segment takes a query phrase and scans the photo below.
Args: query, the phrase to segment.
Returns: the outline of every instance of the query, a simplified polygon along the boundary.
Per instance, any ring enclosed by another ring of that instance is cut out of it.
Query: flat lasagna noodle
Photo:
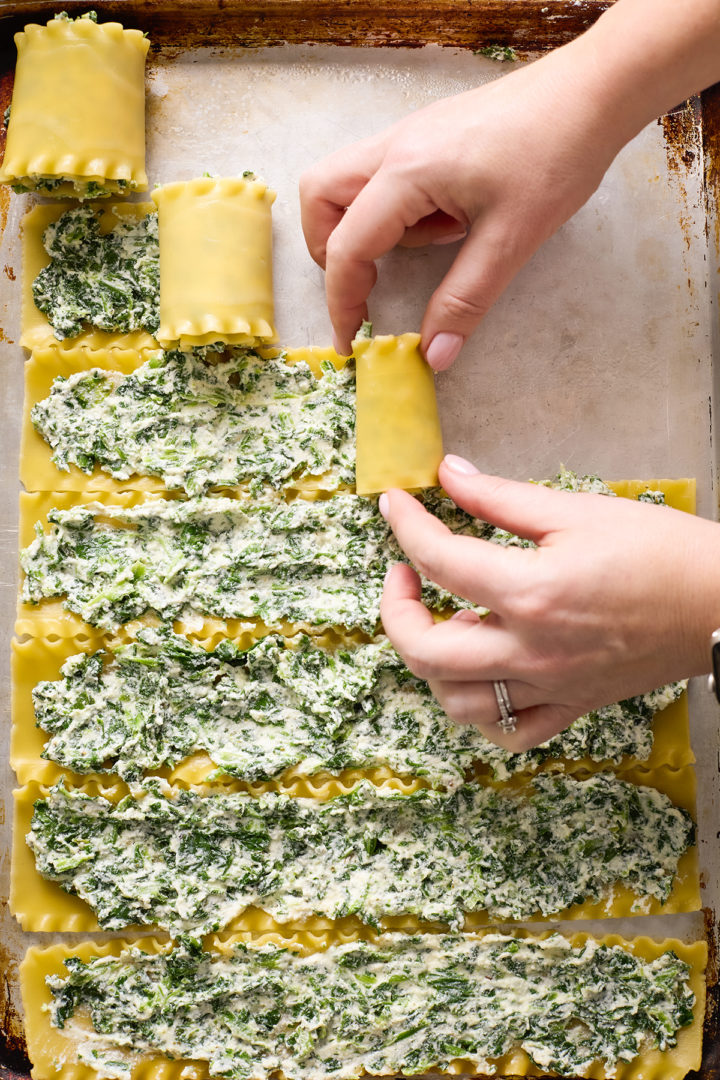
[[[300,632],[316,637],[335,632],[335,628],[303,621],[293,622],[283,619],[268,624],[260,618],[239,619],[189,615],[173,622],[175,631],[207,644],[208,649],[226,637],[246,642],[248,646],[252,641],[269,633],[290,637]],[[70,491],[41,491],[20,493],[19,546],[24,548],[33,541],[35,523],[43,519],[52,508],[67,509],[89,501],[99,502],[109,506],[133,506],[159,496],[156,492],[137,491],[109,492],[101,490],[87,493]],[[107,637],[103,632],[85,622],[80,616],[64,607],[62,599],[45,599],[35,606],[19,601],[15,630],[17,637],[59,639],[80,638],[93,643],[93,648],[100,648]],[[159,620],[152,612],[127,623],[116,632],[122,639],[144,625],[157,625]],[[323,500],[323,491],[309,487],[301,493],[306,501]],[[342,634],[352,640],[370,640],[361,630],[344,630]]]
[[[79,653],[94,653],[110,643],[95,631],[75,637],[29,637],[22,641],[14,640],[12,646],[13,700],[10,763],[22,785],[34,780],[50,785],[68,770],[41,756],[47,737],[44,731],[36,726],[32,697],[33,687],[40,681],[59,679],[61,667],[68,658]],[[680,770],[694,761],[689,736],[687,698],[686,694],[656,716],[653,722],[654,740],[651,754],[641,767],[651,772],[664,765]],[[195,785],[203,783],[215,767],[207,753],[195,753],[172,768],[159,771],[171,781]],[[536,771],[561,770],[574,774],[599,770],[600,764],[589,759],[572,760],[550,759]],[[322,774],[304,775],[296,768],[290,768],[276,778],[279,789],[293,792],[297,780],[315,785]],[[330,650],[351,642],[349,636],[333,630],[314,635],[317,644]],[[248,648],[260,636],[257,629],[245,631],[233,639],[239,649]],[[626,759],[616,771],[641,766],[632,759]],[[219,642],[213,638],[202,642],[205,648],[213,648]],[[215,783],[232,783],[230,776],[216,778]]]
[[[76,363],[78,358],[85,354],[85,367],[91,367],[95,361],[94,353],[103,354],[110,350],[134,351],[141,355],[159,347],[156,339],[142,329],[124,334],[88,328],[75,338],[58,341],[47,317],[35,306],[32,285],[39,272],[51,261],[43,245],[43,235],[46,228],[76,204],[66,203],[37,205],[24,216],[22,223],[22,251],[23,259],[20,345],[29,350],[45,350],[52,348],[59,363],[67,355],[71,364]],[[155,210],[153,204],[146,203],[103,204],[100,228],[103,233],[110,232],[120,218],[142,218]],[[137,362],[141,363],[148,357],[144,354]],[[59,366],[55,374],[64,374]]]
[[[34,802],[47,793],[47,788],[33,780],[24,787],[14,791],[14,809],[10,901],[10,909],[25,931],[52,932],[93,932],[101,929],[90,906],[77,896],[64,891],[57,883],[45,879],[37,871],[33,854],[25,841],[26,834],[30,831]],[[350,790],[361,779],[366,778],[407,795],[425,785],[422,781],[395,777],[388,768],[373,770],[347,770],[344,777],[325,777],[300,778],[285,785],[274,782],[247,784],[234,780],[230,783],[234,790],[247,791],[256,796],[268,790],[281,790],[294,797],[316,798],[323,801]],[[120,781],[114,783],[106,777],[89,778],[67,774],[76,787],[89,795],[102,795],[115,803],[128,794],[128,787]],[[257,913],[270,917],[255,908],[247,908],[230,924],[233,930],[251,930]],[[362,926],[358,919],[350,919],[347,925]],[[332,926],[332,920],[324,919],[322,923]]]
[[[131,944],[152,955],[168,950],[168,942],[160,937],[143,937],[138,939],[116,939],[103,943],[87,941],[76,945],[58,944],[45,948],[31,947],[20,968],[28,1052],[33,1063],[32,1080],[99,1080],[99,1074],[93,1069],[77,1062],[77,1043],[70,1034],[51,1025],[48,1010],[52,997],[45,980],[49,976],[65,976],[65,958],[76,957],[85,962],[100,956],[118,957]],[[620,947],[648,962],[671,950],[690,967],[690,986],[695,996],[694,1018],[692,1024],[678,1031],[677,1045],[669,1050],[647,1049],[630,1062],[618,1062],[615,1080],[681,1080],[690,1071],[700,1067],[706,992],[705,973],[708,956],[707,945],[702,940],[689,943],[672,939],[656,941],[646,937],[624,939],[615,934],[594,939],[601,944]],[[377,939],[370,931],[356,931],[316,925],[299,931],[279,926],[258,912],[247,931],[229,936],[212,936],[207,943],[211,952],[227,954],[239,940],[257,947],[270,943],[295,950],[304,955],[358,939]],[[200,1061],[171,1060],[163,1055],[138,1057],[132,1080],[208,1080],[207,1064]],[[497,1061],[495,1075],[521,1077],[542,1075],[523,1052],[516,1051]],[[456,1058],[445,1071],[447,1075],[470,1075],[485,1080],[473,1062]],[[572,947],[581,947],[592,935],[580,933],[566,936]],[[607,1074],[602,1066],[593,1066],[585,1075],[593,1080],[606,1080]],[[548,934],[533,935],[521,930],[514,935],[523,939],[540,940]]]
[[[419,489],[438,485],[438,468],[443,456],[442,438],[435,391],[434,374],[420,352],[420,334],[407,333],[396,337],[356,338],[352,345],[357,367],[356,486],[359,495],[375,494],[392,487]]]
[[[75,895],[65,892],[58,884],[45,879],[36,870],[34,856],[25,842],[32,818],[34,802],[46,794],[47,789],[35,780],[15,792],[10,909],[25,931],[91,932],[100,929],[91,907]],[[697,849],[695,845],[681,856],[672,892],[664,905],[654,898],[641,898],[621,884],[615,884],[603,900],[583,902],[544,918],[540,916],[525,921],[541,923],[563,919],[573,920],[676,913],[699,910],[701,905]],[[427,785],[422,780],[396,777],[387,769],[347,770],[343,776],[295,777],[284,784],[274,781],[250,784],[232,780],[222,786],[224,790],[247,791],[255,795],[270,790],[281,790],[293,796],[326,800],[348,791],[363,777],[407,795]],[[652,787],[668,796],[673,803],[695,816],[696,780],[692,767],[677,771],[666,767],[651,772],[641,768],[618,771],[618,776],[629,783]],[[92,796],[103,796],[116,803],[130,790],[124,783],[107,777],[89,778],[66,773],[70,785]],[[411,915],[381,919],[385,931],[400,928],[417,931],[432,925]],[[489,924],[485,911],[466,913],[464,928],[471,931]],[[255,909],[247,908],[230,922],[225,932],[244,930]],[[528,786],[528,777],[517,776],[508,782],[490,784],[494,788],[518,790]],[[352,918],[350,924],[363,925],[359,919]],[[178,787],[189,788],[191,784],[181,783]]]
[[[43,520],[51,508],[66,509],[88,501],[99,501],[111,506],[131,506],[157,496],[157,492],[137,490],[113,491],[97,490],[86,495],[78,491],[54,491],[42,490],[20,494],[19,544],[22,549],[33,541],[35,523]],[[74,613],[65,609],[60,599],[47,599],[36,605],[19,603],[15,631],[18,637],[70,639],[79,635],[98,643],[94,647],[99,648],[104,635]],[[176,630],[212,647],[225,637],[235,638],[249,633],[253,638],[274,631],[289,636],[302,630],[312,635],[325,632],[325,628],[302,622],[291,624],[285,621],[270,625],[260,619],[245,620],[204,617],[177,620],[174,624]],[[654,479],[649,481],[621,481],[609,485],[621,496],[634,497],[647,490],[664,490],[669,505],[687,512],[695,512],[695,481],[687,479],[671,480]],[[309,487],[302,492],[305,499],[322,498],[324,493]],[[146,616],[125,628],[130,633],[133,626],[153,624],[154,616]],[[362,633],[350,632],[352,640],[368,640]],[[669,715],[677,716],[674,705]],[[684,762],[684,751],[678,765]]]
[[[84,196],[91,184],[90,193],[97,193],[96,188],[110,191],[146,189],[145,154],[145,99],[144,70],[149,41],[139,30],[126,30],[117,22],[98,24],[87,18],[54,18],[45,26],[30,24],[14,37],[18,52],[5,155],[0,180],[43,191],[42,180],[52,181],[52,194]]]
[[[617,496],[636,499],[642,494],[648,491],[660,491],[664,492],[666,504],[675,509],[692,514],[696,513],[696,480],[689,478],[681,479],[659,479],[607,481],[607,485]]]
[[[272,241],[271,208],[275,195],[262,181],[246,178],[202,179],[167,184],[151,193],[159,214],[160,276],[160,330],[157,337],[164,347],[175,345],[182,349],[219,342],[238,345],[264,344],[275,340],[272,282]]]
[[[133,348],[119,347],[127,339],[143,335],[150,341],[154,340],[142,332],[115,337],[115,347],[88,348],[72,343],[68,346],[56,341],[52,344],[34,348],[25,366],[25,387],[20,459],[20,479],[26,491],[36,492],[43,491],[111,492],[136,491],[163,493],[166,489],[160,477],[136,474],[125,480],[115,479],[96,465],[92,474],[87,474],[71,463],[66,471],[58,468],[52,460],[52,449],[34,427],[31,417],[32,407],[50,395],[54,380],[59,377],[65,378],[95,368],[129,375],[148,361],[151,354],[149,347]],[[304,361],[317,379],[322,379],[322,363],[330,363],[338,369],[346,362],[332,348],[310,347],[283,350],[266,347],[259,350],[265,358],[277,358],[282,355],[288,365]],[[289,493],[323,491],[328,487],[322,476],[299,478],[285,488]],[[239,492],[241,488],[224,488],[225,492]],[[94,336],[99,337],[104,332],[94,331]]]

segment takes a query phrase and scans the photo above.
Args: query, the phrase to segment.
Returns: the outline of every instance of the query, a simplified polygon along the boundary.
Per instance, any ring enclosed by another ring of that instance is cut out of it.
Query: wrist
[[[675,0],[617,0],[587,32],[552,55],[566,85],[566,94],[580,95],[587,117],[590,136],[595,135],[613,156],[648,123],[720,78],[720,0],[693,0],[679,5]]]

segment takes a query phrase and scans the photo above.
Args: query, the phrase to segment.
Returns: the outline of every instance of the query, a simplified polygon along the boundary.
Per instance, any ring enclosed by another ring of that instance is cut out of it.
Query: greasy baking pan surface
[[[62,7],[74,16],[94,6],[102,20],[114,19],[149,32],[153,47],[169,52],[202,45],[246,47],[292,44],[416,47],[431,43],[474,50],[496,42],[514,46],[521,54],[551,48],[571,39],[588,27],[608,5],[602,0],[390,0],[374,3],[369,0],[216,0],[176,0],[172,3],[113,0],[92,4],[86,1],[68,0],[64,3],[0,3],[0,112],[9,104],[15,55],[11,35],[29,21],[44,22]],[[17,968],[12,949],[0,942],[0,1080],[27,1077],[29,1070],[17,1005]],[[709,236],[717,258],[718,227],[714,217],[720,189],[720,94],[714,89],[702,95],[699,131],[705,161],[704,212],[709,215]],[[713,912],[705,910],[710,951],[708,1006],[705,1021],[705,1053],[698,1080],[720,1080],[720,1040],[718,1036],[718,987]],[[679,173],[698,150],[682,115],[665,119],[664,128],[669,154],[674,153]],[[0,229],[6,223],[9,192],[0,190]],[[19,275],[19,265],[5,270],[8,278]],[[0,153],[4,147],[4,129],[0,128]]]

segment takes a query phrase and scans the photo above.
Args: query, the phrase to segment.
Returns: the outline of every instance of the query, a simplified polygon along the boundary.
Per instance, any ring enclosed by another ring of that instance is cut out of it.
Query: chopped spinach
[[[67,607],[93,625],[111,629],[153,610],[168,621],[191,613],[231,618],[260,617],[271,625],[281,619],[360,628],[372,634],[377,626],[383,581],[389,561],[403,557],[374,501],[341,493],[328,500],[252,501],[208,496],[185,501],[152,500],[127,508],[96,504],[49,512],[52,531],[46,536],[38,524],[36,539],[20,556],[26,573],[23,598],[30,602],[65,594]],[[442,590],[428,584],[425,596],[436,607],[452,599]]]
[[[679,858],[695,839],[692,818],[656,789],[629,784],[608,772],[579,780],[562,775],[539,776],[519,790],[466,785],[449,795],[423,788],[408,795],[364,781],[328,802],[271,793],[254,797],[244,793],[173,790],[164,781],[148,779],[117,804],[58,783],[36,805],[28,841],[41,874],[88,901],[104,929],[118,929],[131,924],[156,925],[174,933],[202,934],[225,927],[248,906],[259,905],[281,922],[315,914],[335,918],[354,913],[373,927],[384,917],[409,914],[461,928],[465,912],[486,910],[496,919],[524,919],[555,914],[574,903],[606,897],[616,884],[624,884],[643,901],[652,897],[664,903],[671,891]]]
[[[159,255],[156,213],[138,219],[122,217],[110,232],[102,234],[100,230],[101,212],[86,205],[68,210],[45,230],[43,244],[52,261],[38,273],[32,287],[34,302],[49,320],[58,339],[77,336],[88,325],[101,330],[125,333],[142,329],[154,336],[159,327]]]
[[[96,464],[118,480],[137,475],[159,475],[167,488],[181,488],[192,495],[205,493],[208,488],[249,483],[254,494],[265,484],[280,488],[292,485],[300,477],[324,475],[324,490],[354,484],[355,375],[352,363],[338,372],[328,363],[320,380],[315,378],[305,363],[286,364],[282,359],[264,359],[248,349],[211,364],[202,356],[179,352],[158,353],[130,375],[96,368],[54,381],[50,396],[32,408],[33,425],[54,449],[53,459],[61,470],[72,464],[91,474]]]
[[[489,742],[474,725],[454,724],[435,701],[426,683],[412,676],[386,640],[328,651],[299,634],[292,649],[272,634],[243,653],[227,640],[210,652],[167,629],[141,629],[135,641],[115,647],[112,654],[77,655],[66,662],[59,681],[38,683],[33,692],[37,724],[52,736],[42,756],[77,772],[110,771],[135,781],[146,771],[174,765],[195,752],[206,751],[220,771],[248,781],[270,779],[292,766],[302,774],[384,764],[401,774],[417,775],[449,790],[459,786],[467,769],[475,762],[487,763],[498,777],[537,767],[546,758],[563,758],[619,761],[624,755],[646,760],[652,746],[652,715],[682,693],[681,683],[588,714],[542,746],[515,755]]]
[[[78,1059],[108,1077],[128,1080],[138,1054],[161,1052],[172,1058],[208,1061],[210,1075],[240,1080],[267,1080],[279,1070],[291,1080],[349,1080],[364,1074],[418,1074],[437,1067],[444,1071],[455,1058],[471,1059],[480,1072],[496,1072],[492,1060],[522,1048],[541,1071],[578,1076],[600,1061],[608,1073],[652,1046],[663,1050],[676,1045],[678,1031],[692,1022],[694,997],[688,982],[689,966],[669,950],[650,962],[618,946],[606,946],[590,940],[576,947],[557,933],[541,941],[494,934],[484,936],[391,934],[375,942],[355,941],[303,956],[270,943],[256,948],[238,942],[223,955],[205,954],[190,942],[156,956],[131,947],[118,957],[66,961],[68,976],[49,976],[52,1024],[67,1031],[78,1044]]]

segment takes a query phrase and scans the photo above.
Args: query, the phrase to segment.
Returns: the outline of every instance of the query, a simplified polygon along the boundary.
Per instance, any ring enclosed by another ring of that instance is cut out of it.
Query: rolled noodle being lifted
[[[63,14],[51,19],[45,27],[31,24],[15,36],[18,53],[5,156],[0,179],[24,191],[36,190],[46,195],[87,198],[148,188],[145,167],[145,116],[144,63],[150,41],[138,30],[126,30],[118,23],[97,24],[89,15],[73,20]]]
[[[391,487],[418,489],[436,486],[438,482],[438,468],[443,455],[442,439],[432,371],[419,350],[420,334],[407,333],[399,336],[359,337],[352,344],[357,367],[356,484],[358,494],[367,495],[381,492]]]
[[[163,347],[178,346],[183,349],[211,344],[252,345],[275,341],[272,271],[271,207],[276,195],[262,181],[246,177],[221,179],[204,178],[168,184],[151,193],[159,212],[160,278],[160,329],[157,336]]]

